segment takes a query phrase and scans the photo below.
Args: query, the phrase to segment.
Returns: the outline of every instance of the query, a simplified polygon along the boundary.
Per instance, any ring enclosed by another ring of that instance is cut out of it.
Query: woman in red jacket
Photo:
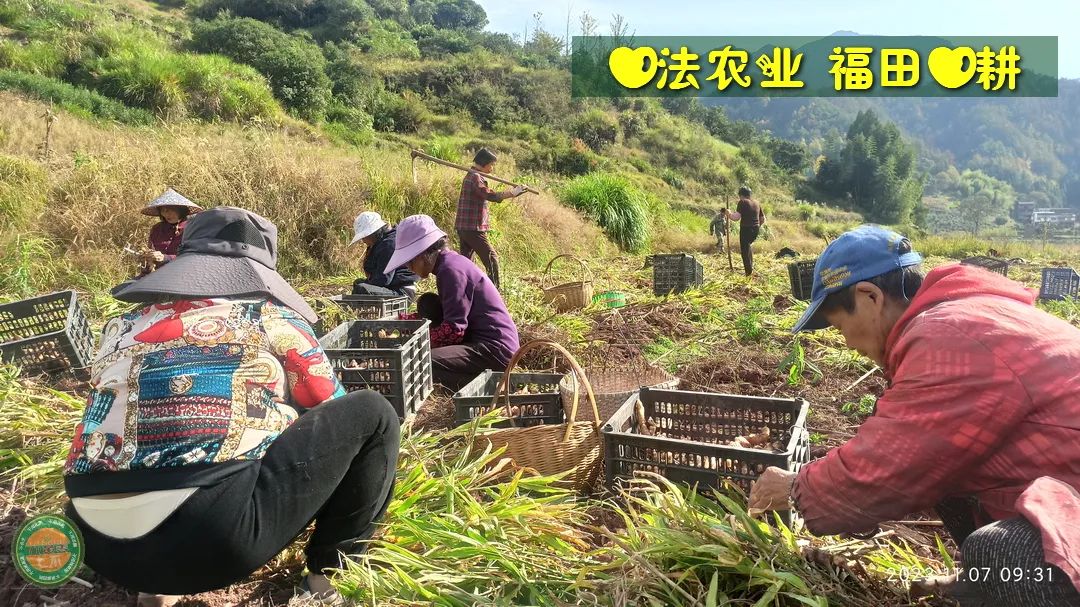
[[[160,196],[142,209],[141,214],[160,218],[159,222],[152,228],[148,240],[148,249],[143,257],[144,266],[140,275],[144,275],[170,261],[176,257],[188,216],[203,210],[199,206],[170,188]]]
[[[951,576],[936,580],[934,593],[950,595],[965,605],[1062,607],[1080,605],[1080,436],[1080,329],[1033,307],[1034,293],[1005,278],[974,266],[949,265],[932,270],[924,277],[918,268],[921,258],[903,236],[876,226],[863,226],[844,234],[828,246],[816,264],[811,303],[794,331],[837,327],[849,346],[883,367],[890,384],[853,439],[795,473],[773,467],[766,470],[752,489],[749,507],[770,510],[792,506],[802,514],[807,528],[816,535],[875,532],[879,523],[934,508],[961,549],[962,566]]]

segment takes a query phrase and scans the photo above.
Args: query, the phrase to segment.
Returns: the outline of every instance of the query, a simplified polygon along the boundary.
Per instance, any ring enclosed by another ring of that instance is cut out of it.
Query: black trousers
[[[509,360],[496,351],[484,344],[472,343],[458,344],[431,349],[433,379],[435,383],[441,384],[452,392],[457,392],[485,370],[504,371]]]
[[[969,498],[949,498],[939,503],[935,508],[953,539],[961,548],[961,565],[970,573],[966,576],[983,596],[981,604],[977,599],[972,605],[1002,607],[1064,607],[1080,605],[1080,594],[1063,570],[1046,562],[1040,531],[1024,517],[1017,517],[978,527],[974,514],[977,504]]]
[[[103,535],[85,523],[69,503],[66,513],[78,524],[85,538],[87,565],[105,577],[132,590],[161,594],[194,594],[228,586],[242,580],[269,561],[315,521],[315,529],[305,549],[308,568],[314,572],[340,566],[339,553],[356,554],[364,551],[363,541],[371,538],[392,497],[400,437],[398,417],[384,396],[372,391],[358,391],[308,410],[273,442],[263,459],[216,484],[200,488],[152,532],[136,539],[118,539]]]
[[[471,260],[474,252],[478,255],[487,272],[488,277],[498,290],[499,286],[499,269],[498,256],[489,241],[487,232],[457,230],[460,243],[460,253]]]
[[[751,275],[753,270],[752,243],[757,239],[760,229],[758,226],[740,226],[740,251],[743,262],[744,270],[747,276]]]

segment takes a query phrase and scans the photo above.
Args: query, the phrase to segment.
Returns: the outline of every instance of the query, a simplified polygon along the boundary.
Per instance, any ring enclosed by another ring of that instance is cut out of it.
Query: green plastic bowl
[[[592,304],[600,304],[607,308],[620,308],[626,305],[626,299],[624,293],[613,291],[607,291],[595,295],[592,299]]]

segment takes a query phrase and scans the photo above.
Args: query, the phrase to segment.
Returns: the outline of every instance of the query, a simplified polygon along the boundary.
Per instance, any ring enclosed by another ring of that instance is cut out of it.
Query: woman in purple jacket
[[[458,390],[486,369],[503,370],[520,345],[517,330],[497,289],[487,276],[466,257],[449,249],[447,236],[428,215],[413,215],[398,223],[394,253],[384,272],[389,273],[404,265],[422,279],[434,274],[443,311],[443,321],[431,329],[432,360],[434,380],[452,391]]]

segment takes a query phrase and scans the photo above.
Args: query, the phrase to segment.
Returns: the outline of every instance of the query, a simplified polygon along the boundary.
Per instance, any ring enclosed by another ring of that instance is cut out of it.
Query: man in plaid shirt
[[[460,253],[470,260],[474,252],[478,253],[492,283],[499,288],[499,270],[497,254],[490,244],[487,233],[489,229],[489,202],[498,202],[521,195],[525,190],[523,186],[517,186],[512,189],[496,192],[489,187],[486,180],[481,174],[491,174],[498,157],[486,148],[481,148],[474,157],[473,166],[463,179],[457,209],[455,224],[460,243]]]
[[[874,411],[850,440],[795,473],[771,466],[750,490],[750,509],[796,509],[814,534],[873,533],[881,523],[934,508],[961,551],[962,566],[952,575],[922,583],[918,591],[950,596],[965,606],[1059,607],[1080,605],[1080,423],[1080,329],[1033,306],[1034,293],[1004,277],[973,266],[951,264],[936,268],[924,276],[917,266],[923,260],[900,234],[875,226],[863,226],[842,235],[827,247],[816,264],[810,305],[795,327],[796,332],[836,326],[848,345],[879,364],[889,382]]]

